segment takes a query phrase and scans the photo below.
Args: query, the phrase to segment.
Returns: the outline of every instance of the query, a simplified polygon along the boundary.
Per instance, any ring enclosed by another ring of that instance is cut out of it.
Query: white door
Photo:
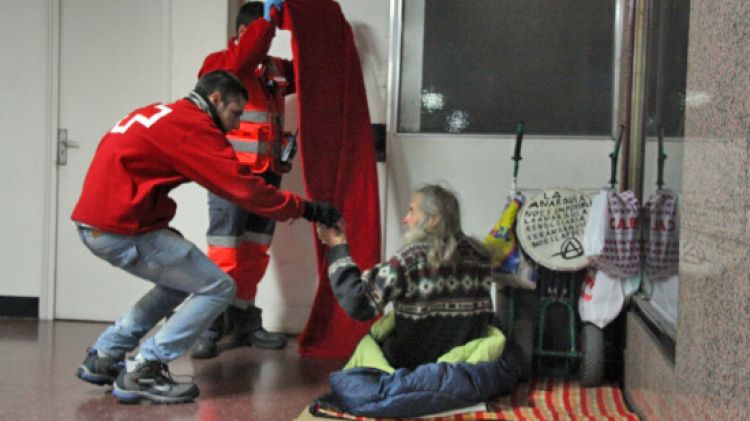
[[[68,150],[67,164],[58,168],[58,233],[55,299],[55,318],[111,321],[130,307],[152,285],[109,265],[91,254],[80,241],[76,230],[70,221],[70,216],[79,196],[83,180],[99,140],[120,118],[137,107],[168,98],[169,42],[170,30],[166,0],[131,0],[125,1],[103,0],[62,0],[60,14],[60,128],[67,130],[68,140],[77,143],[77,148]]]

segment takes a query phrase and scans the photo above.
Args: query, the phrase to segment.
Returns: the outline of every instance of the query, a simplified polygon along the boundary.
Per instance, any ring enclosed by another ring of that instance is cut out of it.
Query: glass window
[[[684,127],[690,2],[682,0],[654,0],[651,5],[648,29],[646,98],[645,111],[646,115],[643,189],[645,206],[644,215],[646,223],[642,225],[644,232],[646,258],[644,262],[643,289],[651,305],[657,310],[672,333],[677,327],[679,278],[676,273],[679,253],[679,217]],[[663,143],[658,145],[658,129],[663,126]],[[656,255],[661,257],[648,260]]]
[[[683,0],[655,0],[652,7],[649,29],[649,40],[647,58],[649,76],[646,131],[646,136],[657,136],[658,127],[662,126],[666,137],[682,137],[684,133],[685,99],[687,68],[688,31],[690,4]]]
[[[616,1],[586,0],[462,0],[404,0],[398,127],[400,132],[421,133],[469,133],[474,134],[513,133],[519,120],[525,121],[527,133],[542,135],[613,135],[613,97],[615,90],[615,19]]]

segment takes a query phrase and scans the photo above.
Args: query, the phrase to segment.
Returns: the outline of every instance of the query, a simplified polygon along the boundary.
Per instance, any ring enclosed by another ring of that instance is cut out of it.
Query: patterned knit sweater
[[[367,320],[382,313],[387,303],[392,302],[396,320],[396,326],[393,332],[381,345],[387,359],[394,368],[414,368],[419,365],[434,361],[454,347],[483,336],[493,313],[490,291],[492,286],[491,271],[488,261],[466,240],[459,242],[453,259],[435,268],[428,263],[429,244],[423,241],[403,248],[386,261],[362,273],[349,254],[348,246],[344,244],[332,247],[328,253],[329,263],[328,274],[335,294],[342,308],[352,317],[359,320]]]

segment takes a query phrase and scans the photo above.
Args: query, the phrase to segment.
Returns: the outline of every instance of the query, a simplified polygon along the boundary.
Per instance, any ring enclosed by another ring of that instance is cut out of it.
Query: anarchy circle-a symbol
[[[583,248],[581,244],[578,239],[573,237],[563,241],[560,248],[560,252],[553,255],[554,256],[560,256],[566,260],[570,260],[574,259],[583,255]]]

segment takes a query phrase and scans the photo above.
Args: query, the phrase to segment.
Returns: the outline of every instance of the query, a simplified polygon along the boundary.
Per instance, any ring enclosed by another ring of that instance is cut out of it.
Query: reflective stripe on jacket
[[[248,89],[249,99],[240,120],[240,127],[228,133],[227,138],[232,145],[240,161],[250,167],[253,172],[258,173],[269,171],[279,172],[279,163],[285,137],[283,133],[284,111],[284,96],[290,83],[284,73],[284,63],[280,58],[269,57],[255,70],[256,76],[252,82],[245,84]]]

